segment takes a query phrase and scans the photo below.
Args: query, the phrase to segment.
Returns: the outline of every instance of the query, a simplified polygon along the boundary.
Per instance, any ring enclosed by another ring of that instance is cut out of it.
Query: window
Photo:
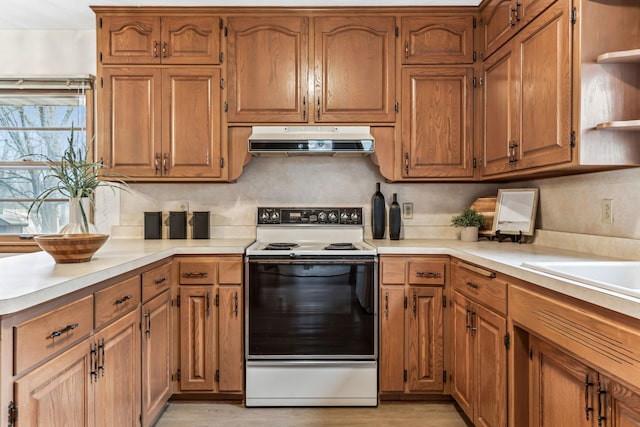
[[[93,101],[92,78],[68,79],[0,79],[0,236],[55,233],[68,222],[68,200],[60,195],[51,195],[36,214],[35,208],[28,214],[30,206],[45,186],[46,167],[36,155],[45,155],[52,159],[59,158],[68,144],[67,140],[73,127],[75,142],[92,141],[93,129]]]

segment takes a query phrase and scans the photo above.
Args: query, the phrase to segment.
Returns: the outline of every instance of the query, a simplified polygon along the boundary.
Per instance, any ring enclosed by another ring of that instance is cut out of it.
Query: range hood
[[[374,152],[374,139],[370,132],[370,126],[254,126],[248,142],[250,153],[255,156],[276,155],[318,155],[341,156],[360,156],[369,155]]]

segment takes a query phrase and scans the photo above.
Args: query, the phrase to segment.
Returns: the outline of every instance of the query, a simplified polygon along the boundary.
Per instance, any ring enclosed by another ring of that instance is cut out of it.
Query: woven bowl
[[[52,256],[57,263],[80,263],[90,261],[95,253],[107,240],[109,236],[105,234],[67,234],[65,235],[47,235],[33,237],[34,239],[41,248]]]

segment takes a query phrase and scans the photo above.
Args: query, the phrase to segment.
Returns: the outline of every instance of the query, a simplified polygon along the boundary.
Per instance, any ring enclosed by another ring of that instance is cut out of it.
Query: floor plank
[[[155,427],[243,427],[249,426],[272,427],[335,427],[339,426],[368,427],[399,427],[466,427],[466,424],[452,403],[396,402],[383,402],[376,408],[245,408],[242,404],[228,403],[190,403],[177,402],[171,403]]]

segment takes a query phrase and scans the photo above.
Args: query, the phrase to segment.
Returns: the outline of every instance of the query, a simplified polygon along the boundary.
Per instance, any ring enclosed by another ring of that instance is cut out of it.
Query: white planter
[[[461,230],[460,235],[460,239],[461,241],[470,242],[474,242],[478,240],[478,235],[479,227],[462,227]]]
[[[94,234],[98,232],[95,226],[90,220],[90,208],[91,204],[89,198],[86,197],[82,198],[71,198],[69,201],[69,223],[61,228],[60,234],[88,234],[86,233]],[[88,225],[88,230],[85,224],[85,218]]]

